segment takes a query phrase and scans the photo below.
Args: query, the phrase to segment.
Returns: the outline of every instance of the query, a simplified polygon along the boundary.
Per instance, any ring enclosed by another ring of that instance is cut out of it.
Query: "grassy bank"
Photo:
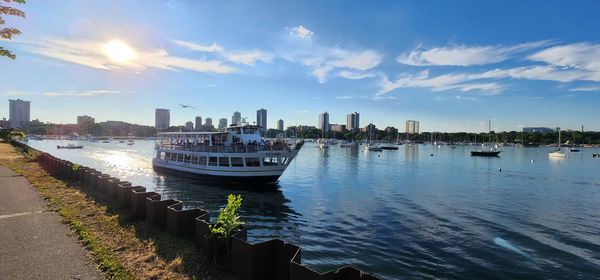
[[[175,238],[159,230],[149,226],[145,222],[136,220],[126,213],[117,211],[114,202],[94,199],[101,196],[94,194],[89,195],[79,190],[78,185],[70,185],[49,175],[36,161],[36,152],[26,151],[15,148],[8,144],[0,143],[0,164],[6,166],[24,176],[40,193],[49,203],[49,205],[63,217],[65,223],[69,224],[108,279],[232,279],[231,275],[226,275],[219,271],[195,249],[193,241]]]

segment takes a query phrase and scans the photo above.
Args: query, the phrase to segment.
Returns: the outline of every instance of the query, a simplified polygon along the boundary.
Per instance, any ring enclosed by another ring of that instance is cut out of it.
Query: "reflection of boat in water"
[[[246,185],[214,184],[192,178],[181,177],[181,176],[162,175],[154,177],[155,183],[154,191],[167,195],[171,198],[183,201],[186,207],[198,207],[211,212],[211,216],[216,217],[216,212],[225,204],[228,194],[240,194],[243,199],[243,209],[240,213],[250,232],[249,237],[252,242],[268,240],[275,234],[291,242],[295,241],[295,230],[302,221],[302,215],[291,208],[290,201],[279,188],[279,184],[260,185],[253,189],[249,189]],[[277,229],[290,229],[283,232]]]
[[[57,149],[82,149],[83,147],[83,145],[79,145],[69,144],[65,146],[63,146],[57,145]]]
[[[227,183],[234,183],[241,180],[245,183],[275,183],[295,157],[303,145],[304,141],[296,142],[291,149],[286,141],[276,140],[272,142],[263,140],[260,135],[258,126],[248,125],[228,127],[226,132],[167,132],[158,134],[159,139],[156,146],[153,161],[153,167],[158,170],[181,173],[184,175],[201,177],[210,181],[219,181]]]

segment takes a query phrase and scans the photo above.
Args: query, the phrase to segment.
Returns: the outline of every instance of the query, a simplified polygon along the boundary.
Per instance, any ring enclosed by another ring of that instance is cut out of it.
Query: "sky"
[[[268,112],[268,127],[276,127],[277,120],[283,119],[286,125],[317,125],[318,114],[328,111],[331,123],[345,124],[347,113],[360,112],[361,127],[371,122],[382,129],[387,126],[404,127],[405,120],[420,120],[421,131],[487,131],[487,121],[492,119],[492,130],[519,130],[524,126],[543,126],[570,129],[600,130],[600,32],[599,1],[245,1],[148,0],[144,1],[31,1],[24,5],[10,4],[26,12],[26,18],[4,17],[7,26],[17,27],[24,33],[10,41],[0,39],[0,45],[13,51],[17,60],[0,59],[0,94],[5,100],[18,98],[31,101],[31,117],[45,122],[76,123],[76,115],[91,114],[97,121],[118,120],[153,126],[155,108],[171,109],[171,125],[182,125],[196,116],[231,119],[233,112],[238,110],[250,123],[256,121],[256,109],[265,108]],[[8,101],[0,106],[0,117],[8,117]],[[193,106],[184,109],[180,104]]]

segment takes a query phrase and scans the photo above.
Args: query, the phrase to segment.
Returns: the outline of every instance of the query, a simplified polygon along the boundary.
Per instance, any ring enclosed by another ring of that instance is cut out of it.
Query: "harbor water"
[[[311,143],[306,144],[280,179],[275,189],[260,191],[206,184],[198,180],[154,173],[151,162],[155,142],[138,140],[134,144],[55,140],[29,141],[30,146],[61,158],[95,168],[105,173],[161,193],[166,197],[184,201],[187,207],[198,207],[215,212],[226,204],[226,196],[230,193],[241,194],[243,198],[242,216],[248,227],[249,240],[254,243],[278,237],[302,247],[302,260],[316,270],[325,271],[344,265],[352,265],[386,279],[431,279],[435,278],[492,279],[589,279],[600,277],[600,158],[592,158],[600,149],[585,148],[579,153],[568,153],[566,158],[548,158],[549,148],[527,148],[505,147],[499,158],[470,157],[470,146],[401,145],[399,149],[380,152],[366,152],[360,148],[343,148],[336,145],[324,150]],[[56,145],[83,144],[82,150],[57,149]]]

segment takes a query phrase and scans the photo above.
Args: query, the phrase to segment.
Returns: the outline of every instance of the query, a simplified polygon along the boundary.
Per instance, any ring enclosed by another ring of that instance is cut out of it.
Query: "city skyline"
[[[35,2],[23,5],[27,18],[7,18],[7,23],[20,29],[24,33],[13,41],[1,41],[18,56],[16,60],[0,60],[0,95],[10,99],[22,98],[32,101],[31,118],[58,123],[70,123],[74,116],[88,114],[99,122],[118,118],[127,122],[151,125],[154,108],[170,108],[171,124],[183,124],[202,112],[202,116],[227,117],[232,108],[250,117],[257,108],[267,109],[271,118],[268,127],[276,127],[276,120],[284,119],[288,125],[315,125],[315,115],[327,111],[330,115],[330,123],[345,124],[348,112],[360,111],[363,123],[375,123],[379,127],[402,127],[405,119],[421,120],[421,131],[487,131],[487,120],[493,119],[493,129],[509,131],[538,126],[577,129],[582,125],[591,130],[600,130],[600,114],[594,106],[600,102],[600,49],[595,12],[600,6],[598,2],[584,1],[573,4],[550,1],[544,3],[544,13],[538,11],[538,5],[516,1],[496,3],[473,3],[469,1],[404,3],[382,2],[367,6],[339,1],[324,3],[316,10],[314,2],[288,2],[281,5],[219,2],[149,1],[144,6],[118,1],[107,1],[100,3]],[[106,52],[120,46],[121,57]],[[8,107],[1,106],[0,115],[8,118]],[[227,26],[226,18],[240,18]],[[129,14],[132,9],[140,10],[139,16]],[[257,16],[251,18],[243,16],[250,12]],[[31,84],[31,79],[43,81]]]

